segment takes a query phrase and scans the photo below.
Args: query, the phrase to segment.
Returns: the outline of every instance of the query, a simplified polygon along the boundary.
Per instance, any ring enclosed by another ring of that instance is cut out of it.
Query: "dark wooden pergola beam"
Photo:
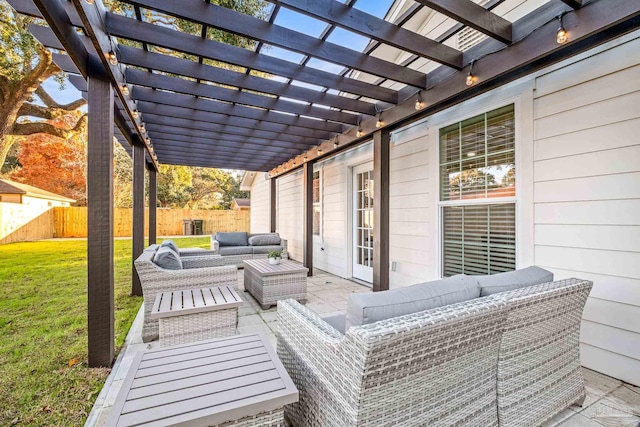
[[[441,44],[415,33],[396,26],[391,23],[335,0],[306,1],[292,0],[273,0],[273,3],[319,19],[397,48],[430,59],[447,66],[457,69],[462,69],[462,53],[450,47]]]
[[[230,9],[200,0],[127,0],[128,3],[154,10],[203,25],[246,37],[260,42],[269,44],[350,68],[420,88],[426,88],[426,74],[371,56],[366,55],[336,44],[319,39]]]
[[[160,158],[161,163],[168,165],[190,166],[212,168],[234,169],[243,170],[266,171],[269,166],[268,162],[264,163],[258,162],[247,163],[242,161],[234,161],[223,158],[213,158],[215,157],[203,158],[202,156],[176,155],[172,155],[169,157],[164,158],[161,153]]]
[[[389,243],[390,231],[389,213],[390,209],[390,133],[387,128],[373,133],[373,179],[375,187],[373,209],[374,224],[373,249],[373,292],[388,290],[390,283],[389,277],[390,263],[390,247]]]
[[[167,92],[139,87],[133,87],[133,95],[136,100],[169,106],[187,108],[199,111],[229,115],[255,120],[267,123],[274,123],[328,132],[342,132],[344,129],[342,125],[338,123],[311,119],[289,114],[284,114],[256,108],[249,107],[241,105],[194,97],[189,95]]]
[[[149,186],[148,191],[149,196],[148,203],[148,241],[149,245],[156,244],[157,234],[157,211],[156,207],[157,203],[157,173],[153,165],[147,163],[148,177],[148,182]]]
[[[397,92],[393,90],[368,83],[308,67],[303,67],[285,60],[261,54],[257,54],[246,49],[207,39],[181,32],[168,28],[140,21],[115,14],[107,13],[107,28],[112,35],[177,51],[197,56],[203,56],[209,59],[264,72],[316,85],[330,88],[395,104],[398,100]]]
[[[145,151],[142,141],[135,140],[132,147],[133,155],[133,190],[132,229],[132,260],[136,260],[141,255],[144,250],[144,243],[145,195]],[[134,264],[132,262],[132,287],[131,294],[137,296],[143,295],[141,282]]]
[[[147,113],[144,118],[147,125],[151,124],[166,127],[172,127],[176,129],[183,129],[187,132],[199,131],[210,132],[242,136],[249,138],[253,137],[267,139],[296,144],[302,146],[320,143],[322,139],[314,138],[300,137],[274,132],[257,129],[253,129],[234,126],[190,119],[173,118]]]
[[[564,4],[548,4],[530,13],[513,24],[513,34],[522,34],[522,39],[518,43],[487,55],[474,64],[474,75],[479,79],[471,88],[465,85],[466,74],[463,70],[453,75],[441,72],[442,66],[429,74],[428,78],[432,82],[431,74],[440,75],[439,82],[420,95],[425,107],[417,112],[414,107],[418,95],[411,96],[396,107],[383,111],[384,126],[398,127],[424,118],[553,64],[597,46],[634,30],[640,27],[640,3],[622,0],[590,1],[579,9],[564,15],[564,23],[571,36],[567,44],[559,45],[556,41],[557,21],[553,18],[567,9]],[[306,151],[308,160],[329,157],[371,138],[376,129],[375,118],[362,121],[363,137],[356,136],[356,130],[352,129],[338,136],[339,147],[335,149],[331,141],[324,141],[321,145],[324,154],[318,155],[316,150]],[[289,161],[284,169],[276,166],[270,170],[271,177],[277,177],[299,169]],[[476,52],[486,50],[485,46],[501,44],[489,39],[474,48]],[[302,156],[297,156],[298,163]]]
[[[583,6],[583,0],[560,0],[562,1],[566,4],[574,9],[577,9]]]
[[[202,121],[259,130],[264,130],[273,132],[305,137],[324,139],[330,138],[334,133],[327,131],[316,130],[264,121],[220,114],[190,109],[140,101],[138,104],[138,109],[143,115],[150,114],[162,115],[168,118],[176,118],[189,119],[197,121]]]
[[[222,147],[217,145],[193,143],[186,143],[182,141],[178,141],[171,139],[165,139],[159,138],[158,143],[159,147],[163,147],[163,152],[174,151],[187,151],[191,153],[205,154],[209,153],[221,155],[237,156],[248,159],[254,159],[271,160],[277,157],[285,157],[281,160],[287,160],[291,157],[291,153],[275,150],[264,150],[260,151],[255,149],[249,149],[239,146],[232,148],[226,146]]]
[[[204,97],[238,104],[301,115],[352,125],[358,124],[358,115],[322,108],[315,107],[311,105],[284,100],[271,96],[230,89],[224,87],[198,83],[198,82],[136,69],[128,69],[126,73],[127,83],[135,85],[200,97]]]
[[[308,268],[308,276],[313,276],[313,174],[314,162],[307,162],[302,165],[303,175],[303,249],[303,263],[304,267]]]
[[[415,0],[428,7],[454,19],[487,35],[506,44],[512,43],[512,24],[508,21],[500,16],[469,0]]]
[[[372,116],[376,114],[375,105],[369,102],[354,99],[276,81],[195,62],[187,59],[178,58],[152,52],[147,52],[141,49],[121,45],[119,49],[120,53],[120,62],[133,66],[157,70],[161,72],[179,75],[189,78],[217,83],[239,88],[323,105],[361,113]]]
[[[219,132],[201,132],[180,128],[167,127],[153,124],[147,124],[148,131],[157,138],[159,137],[178,141],[187,142],[202,143],[206,145],[210,145],[212,141],[224,141],[229,144],[239,144],[243,146],[251,148],[253,150],[261,150],[267,147],[285,152],[289,152],[293,155],[299,153],[300,151],[308,148],[310,144],[293,144],[274,140],[251,137],[249,138],[237,135]],[[185,129],[185,133],[180,131]]]

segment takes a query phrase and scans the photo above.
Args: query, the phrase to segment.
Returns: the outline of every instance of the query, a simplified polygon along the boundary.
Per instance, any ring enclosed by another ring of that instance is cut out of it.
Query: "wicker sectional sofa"
[[[135,260],[134,264],[141,283],[144,299],[143,341],[147,342],[158,339],[159,333],[158,320],[149,318],[157,294],[165,291],[195,289],[206,287],[228,285],[237,290],[237,269],[236,265],[220,266],[220,256],[193,256],[181,257],[182,268],[174,270],[162,268],[153,262],[160,245],[151,245]]]
[[[466,425],[489,426],[538,426],[574,403],[582,404],[585,394],[579,356],[579,334],[582,311],[592,285],[588,280],[571,279],[562,281],[538,284],[348,328],[344,334],[309,309],[292,300],[280,301],[278,308],[278,354],[300,392],[299,402],[285,407],[286,418],[295,426],[451,426]]]
[[[283,258],[287,259],[287,240],[282,238],[276,233],[257,233],[235,232],[228,232],[226,233],[217,233],[210,236],[210,248],[213,253],[221,256],[223,265],[235,265],[239,267],[243,267],[243,261],[254,259],[266,259],[269,251],[279,251],[283,253]]]

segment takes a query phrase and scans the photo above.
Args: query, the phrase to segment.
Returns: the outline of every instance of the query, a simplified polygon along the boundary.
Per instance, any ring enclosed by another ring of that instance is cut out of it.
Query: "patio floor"
[[[609,426],[640,427],[640,388],[630,385],[588,369],[583,369],[586,383],[587,397],[584,407],[572,406],[556,416],[546,426],[574,427],[579,426],[590,427]],[[158,347],[158,342],[143,343],[141,338],[142,322],[142,306],[128,334],[125,344],[102,390],[98,396],[85,425],[85,427],[103,426],[130,367],[136,352]],[[308,300],[306,306],[323,316],[345,312],[349,294],[353,292],[369,292],[370,288],[351,281],[334,276],[322,271],[314,270],[314,276],[308,279]],[[275,349],[277,337],[276,307],[263,311],[257,302],[247,292],[241,292],[245,303],[239,310],[238,330],[240,334],[252,332],[263,332]],[[239,270],[239,289],[243,290],[243,270]]]

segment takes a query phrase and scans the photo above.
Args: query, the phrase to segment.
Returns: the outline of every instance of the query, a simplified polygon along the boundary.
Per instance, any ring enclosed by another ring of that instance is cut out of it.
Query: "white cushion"
[[[523,269],[490,275],[480,276],[472,276],[479,281],[481,296],[485,296],[507,291],[544,283],[552,282],[554,277],[552,272],[536,266],[532,266]]]

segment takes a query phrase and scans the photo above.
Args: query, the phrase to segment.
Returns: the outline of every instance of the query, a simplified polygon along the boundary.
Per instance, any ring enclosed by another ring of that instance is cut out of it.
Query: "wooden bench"
[[[189,290],[167,291],[157,294],[150,318],[159,320],[159,327],[160,345],[164,346],[182,344],[209,339],[230,336],[236,333],[238,313],[238,307],[242,305],[243,301],[232,286],[221,286]]]
[[[222,424],[226,426],[270,426],[283,425],[283,406],[298,401],[298,392],[279,359],[262,334],[248,334],[137,353],[105,425],[113,427],[134,426],[166,426],[170,425],[191,426],[214,426]]]

